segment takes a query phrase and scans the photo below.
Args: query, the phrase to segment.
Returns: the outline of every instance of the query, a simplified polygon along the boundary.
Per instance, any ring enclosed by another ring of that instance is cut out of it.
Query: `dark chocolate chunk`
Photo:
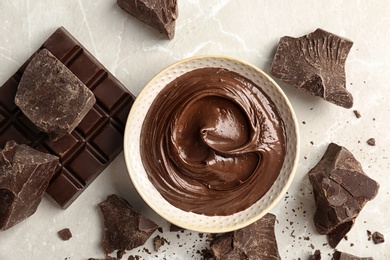
[[[6,230],[17,224],[35,213],[50,180],[55,172],[58,162],[58,157],[40,152],[25,145],[20,145],[13,141],[8,141],[0,154],[0,230]]]
[[[385,242],[384,235],[377,231],[372,234],[372,239],[374,243],[374,244],[378,244],[383,243]]]
[[[59,231],[58,232],[59,237],[63,240],[65,241],[69,240],[72,236],[72,234],[69,228],[65,228]]]
[[[143,22],[156,29],[167,36],[170,40],[174,38],[175,30],[175,22],[177,18],[178,14],[177,0],[117,0],[117,4],[125,11],[139,20]]]
[[[111,195],[106,198],[108,199],[98,204],[103,214],[104,220],[104,236],[101,244],[106,253],[111,253],[115,250],[129,250],[144,245],[145,243],[158,227],[153,221],[135,211],[132,207],[126,200],[115,195]]]
[[[338,251],[335,251],[332,257],[332,260],[373,260],[373,258],[371,257],[359,257],[346,253]]]
[[[279,255],[274,229],[276,217],[272,214],[268,213],[259,220],[246,227],[237,230],[233,232],[229,232],[215,238],[211,243],[211,252],[217,260],[222,259],[281,259]]]
[[[367,140],[367,144],[371,146],[375,146],[376,144],[376,142],[374,138],[370,138]]]
[[[42,131],[46,132],[54,140],[71,133],[93,106],[96,100],[92,91],[85,86],[70,70],[46,49],[41,49],[28,64],[21,78],[15,98],[15,103],[27,117],[31,121]]]
[[[314,254],[311,256],[309,260],[321,260],[321,251],[319,250],[315,250]]]
[[[321,234],[328,235],[329,245],[334,248],[349,231],[352,227],[359,213],[367,202],[375,197],[378,192],[379,184],[370,178],[364,173],[360,164],[349,151],[345,148],[331,142],[322,158],[314,168],[309,171],[309,179],[313,187],[315,200],[317,208],[314,217],[314,221],[317,231]]]
[[[347,108],[351,108],[353,104],[353,97],[346,89],[345,62],[348,54],[354,42],[320,29],[318,29],[312,33],[298,38],[285,36],[280,39],[270,70],[270,74],[297,88],[306,91],[315,96],[318,96],[339,106]]]
[[[40,49],[47,49],[57,58],[95,94],[96,103],[72,133],[54,141],[49,139],[46,133],[41,132],[25,116],[15,104],[14,100],[20,80],[27,65],[34,55],[10,78],[0,88],[0,144],[1,148],[7,140],[13,140],[21,144],[26,144],[41,151],[60,157],[59,166],[47,189],[47,193],[63,208],[67,208],[109,164],[123,150],[123,135],[128,114],[135,97],[101,64],[68,32],[61,26],[44,42]]]

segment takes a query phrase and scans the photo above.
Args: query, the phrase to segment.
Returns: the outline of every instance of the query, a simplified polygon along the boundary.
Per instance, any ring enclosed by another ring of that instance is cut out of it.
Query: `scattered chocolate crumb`
[[[310,144],[314,145],[314,142],[312,141],[310,141]]]
[[[157,252],[160,248],[160,247],[164,245],[167,240],[165,238],[161,237],[158,234],[155,238],[154,236],[153,242],[154,246],[154,250]]]
[[[306,124],[306,122],[304,121],[302,121],[302,124]]]
[[[161,227],[159,227],[158,230],[160,233],[163,233],[163,228]]]
[[[367,140],[367,144],[371,146],[375,146],[376,142],[375,144],[375,139],[373,138],[371,138]]]
[[[367,230],[368,240],[369,242],[371,240],[372,236],[372,232],[369,230]]]
[[[357,110],[353,110],[354,114],[355,114],[356,118],[360,118],[361,117],[361,113]]]
[[[372,239],[375,245],[376,244],[377,244],[385,242],[384,235],[377,231],[372,234]]]
[[[353,247],[354,245],[354,243],[351,243],[350,246]]]
[[[140,256],[139,255],[135,255],[134,257],[134,255],[130,255],[128,258],[128,260],[140,260]]]
[[[63,240],[65,241],[69,240],[72,236],[72,234],[70,230],[68,229],[70,228],[65,228],[59,231],[58,232],[59,237]]]

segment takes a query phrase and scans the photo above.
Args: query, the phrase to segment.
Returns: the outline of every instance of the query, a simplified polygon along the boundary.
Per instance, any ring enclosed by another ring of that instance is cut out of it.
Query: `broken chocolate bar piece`
[[[372,239],[374,243],[374,244],[378,244],[383,243],[385,242],[384,235],[377,231],[372,234]]]
[[[96,103],[70,135],[65,136],[55,141],[51,140],[46,133],[39,131],[36,127],[21,111],[16,105],[14,100],[20,80],[28,64],[35,54],[11,77],[0,88],[0,148],[9,140],[14,140],[18,143],[28,145],[43,152],[52,154],[60,157],[59,166],[49,185],[47,192],[63,209],[67,208],[117,156],[123,150],[123,135],[128,113],[134,101],[134,96],[65,29],[61,26],[44,42],[40,49],[47,49],[93,92],[96,99]]]
[[[96,100],[92,91],[85,86],[70,70],[46,49],[42,49],[35,56],[27,66],[21,78],[15,98],[15,103],[27,117],[31,121],[42,131],[48,133],[50,137],[54,140],[71,133],[93,106]]]
[[[114,194],[107,197],[107,199],[99,204],[102,213],[104,218],[104,236],[101,244],[106,253],[111,253],[115,250],[129,250],[144,245],[145,243],[158,227],[152,220],[136,212],[126,200]]]
[[[373,258],[371,257],[359,257],[346,253],[338,251],[335,251],[332,257],[332,260],[373,260]]]
[[[280,39],[270,70],[270,74],[297,88],[306,91],[315,96],[318,96],[330,102],[342,107],[351,108],[353,104],[353,97],[346,89],[345,62],[348,54],[354,42],[318,28],[313,33],[297,38],[285,36]]]
[[[8,141],[0,154],[0,230],[5,230],[10,228],[19,223],[30,216],[35,213],[52,176],[55,172],[58,162],[58,157],[40,152],[26,145],[20,145],[13,141]]]
[[[370,178],[364,173],[360,164],[347,149],[334,143],[330,143],[322,158],[314,168],[309,171],[309,179],[313,187],[315,200],[317,208],[314,217],[314,221],[317,231],[321,234],[327,234],[330,246],[335,248],[342,238],[349,232],[353,225],[357,216],[367,202],[375,197],[378,192],[379,184]]]
[[[217,260],[222,259],[276,259],[281,259],[278,250],[274,229],[275,222],[276,218],[275,215],[268,213],[259,220],[246,227],[237,230],[233,232],[229,232],[215,238],[211,243],[211,251],[213,255]]]
[[[125,11],[139,20],[143,22],[156,29],[167,36],[170,40],[174,38],[175,30],[175,22],[177,18],[178,14],[177,0],[117,0],[117,4]]]

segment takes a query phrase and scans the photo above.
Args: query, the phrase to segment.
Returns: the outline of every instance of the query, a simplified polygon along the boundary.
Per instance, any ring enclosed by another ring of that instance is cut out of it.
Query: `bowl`
[[[144,88],[136,99],[129,114],[126,125],[124,137],[124,156],[129,175],[134,186],[143,199],[156,213],[171,223],[183,228],[200,232],[219,233],[231,231],[244,227],[256,221],[266,214],[277,204],[287,191],[294,177],[297,167],[299,151],[299,131],[296,116],[288,99],[276,82],[265,73],[256,67],[245,62],[230,57],[209,55],[189,58],[178,62],[168,67],[153,78]],[[210,216],[182,210],[172,205],[162,196],[149,179],[141,159],[140,146],[140,139],[143,123],[150,107],[156,97],[165,86],[178,77],[193,70],[210,67],[226,69],[238,73],[261,87],[262,89],[275,104],[284,123],[286,139],[286,155],[280,173],[266,194],[248,208],[233,214],[222,216]]]

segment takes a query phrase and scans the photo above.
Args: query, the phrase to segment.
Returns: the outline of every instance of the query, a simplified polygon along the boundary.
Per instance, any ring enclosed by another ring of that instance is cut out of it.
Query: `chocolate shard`
[[[59,231],[58,230],[58,235],[60,238],[61,239],[65,241],[69,240],[72,236],[72,234],[69,228],[65,228],[63,229]]]
[[[330,143],[325,153],[322,158],[314,168],[309,171],[309,179],[313,187],[315,200],[317,208],[314,217],[314,221],[317,231],[321,234],[328,235],[329,245],[334,248],[349,231],[352,227],[359,213],[367,202],[375,197],[378,192],[379,184],[370,178],[364,173],[360,164],[347,149],[334,143]]]
[[[0,153],[0,230],[5,230],[10,228],[19,223],[30,216],[35,213],[50,180],[54,173],[58,163],[58,157],[40,152],[26,145],[19,145],[14,141],[10,141],[5,144],[4,148]]]
[[[378,244],[386,242],[385,241],[385,239],[383,234],[377,231],[372,234],[372,239],[374,243],[374,244]]]
[[[158,227],[155,223],[146,217],[136,212],[126,200],[116,195],[112,194],[103,202],[99,203],[99,207],[103,214],[104,220],[104,236],[101,244],[106,253],[111,253],[115,250],[129,250],[144,245],[145,243]]]
[[[222,259],[281,259],[278,250],[274,229],[275,222],[276,218],[274,214],[268,213],[259,220],[246,227],[237,230],[233,232],[229,232],[215,238],[211,243],[211,251],[213,255],[217,260]]]
[[[308,92],[315,96],[318,96],[330,102],[342,107],[351,108],[353,104],[353,98],[346,88],[345,63],[348,54],[354,42],[321,29],[317,29],[313,33],[297,38],[285,36],[280,39],[278,46],[271,65],[270,74],[297,88]]]
[[[145,23],[159,31],[164,34],[170,39],[174,39],[175,29],[175,22],[178,16],[178,9],[176,0],[117,0],[117,4],[125,11],[139,20]]]
[[[21,110],[40,130],[49,134],[54,141],[63,136],[71,133],[93,106],[96,100],[92,91],[87,88],[71,71],[46,49],[41,49],[30,62],[26,68],[19,83],[18,89],[15,98],[15,103]]]
[[[343,252],[339,251],[335,251],[332,257],[332,260],[373,260],[373,258],[371,257],[360,257],[356,256]]]

